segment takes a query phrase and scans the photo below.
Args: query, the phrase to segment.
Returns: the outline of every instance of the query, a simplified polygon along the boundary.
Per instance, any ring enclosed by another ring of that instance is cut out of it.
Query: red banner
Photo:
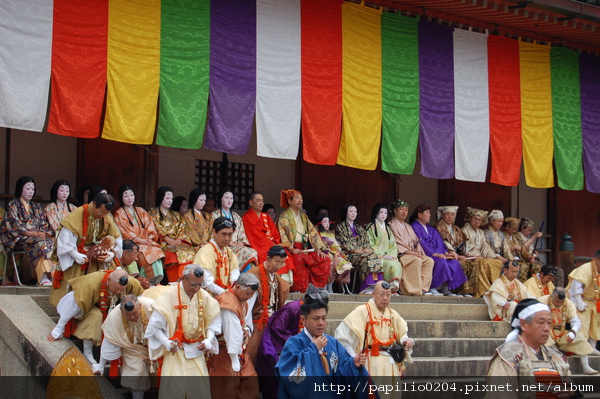
[[[305,161],[316,164],[327,165],[336,165],[341,133],[342,109],[342,28],[341,7],[343,2],[336,0],[302,0],[301,5],[301,35],[302,125],[303,157]]]
[[[108,0],[96,0],[86,1],[83,7],[81,0],[54,0],[54,11],[51,88],[51,104],[48,131],[60,135],[84,138],[93,138],[99,135],[106,84],[108,20]]]
[[[491,182],[507,186],[516,186],[519,182],[522,159],[522,150],[521,111],[519,46],[517,40],[498,36],[488,36],[488,81],[489,89],[490,141],[492,168],[491,173]]]

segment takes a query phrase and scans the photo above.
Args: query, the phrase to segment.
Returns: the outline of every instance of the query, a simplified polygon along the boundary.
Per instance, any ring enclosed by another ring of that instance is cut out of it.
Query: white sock
[[[94,358],[93,353],[93,342],[89,340],[83,340],[83,353],[86,358],[92,363],[97,363]]]

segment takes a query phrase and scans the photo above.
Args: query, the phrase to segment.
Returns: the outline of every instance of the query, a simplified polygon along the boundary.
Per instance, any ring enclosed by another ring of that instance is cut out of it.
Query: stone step
[[[497,347],[504,343],[504,338],[490,338],[419,338],[413,337],[415,343],[415,347],[413,351],[413,356],[421,358],[433,358],[437,357],[460,358],[465,357],[478,356],[489,353],[493,353]]]

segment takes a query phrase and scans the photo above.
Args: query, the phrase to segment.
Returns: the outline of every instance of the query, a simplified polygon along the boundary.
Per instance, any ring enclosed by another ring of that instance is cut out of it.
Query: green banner
[[[551,61],[552,104],[555,164],[559,187],[566,190],[582,190],[584,186],[582,155],[582,139],[580,94],[579,51],[554,46],[550,51]]]
[[[160,94],[159,118],[156,144],[164,146],[188,149],[199,149],[202,144],[205,130],[209,84],[210,34],[210,0],[162,0],[161,19]]]
[[[418,47],[418,19],[389,13],[384,13],[381,18],[382,68],[382,168],[385,172],[409,175],[413,173],[415,164],[419,133],[419,70]]]

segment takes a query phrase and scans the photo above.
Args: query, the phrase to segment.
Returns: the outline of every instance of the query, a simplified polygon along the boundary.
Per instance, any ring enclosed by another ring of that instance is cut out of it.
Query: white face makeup
[[[352,222],[356,219],[357,215],[357,208],[354,206],[350,206],[347,211],[347,220],[351,222]]]
[[[70,193],[70,189],[68,185],[60,185],[57,191],[57,200],[61,202],[65,202],[69,197]]]
[[[230,192],[226,192],[223,196],[221,201],[221,205],[223,209],[228,210],[232,207],[234,201],[233,197],[233,194]]]
[[[387,218],[388,212],[386,208],[382,208],[379,212],[377,216],[377,220],[384,223]]]
[[[161,208],[166,209],[170,209],[171,206],[173,201],[173,193],[169,191],[170,192],[166,192],[162,202],[161,203]]]
[[[35,184],[30,182],[27,182],[23,187],[21,194],[21,198],[26,201],[28,202],[33,198],[35,191]]]
[[[135,195],[133,191],[131,190],[127,190],[123,193],[122,198],[123,204],[128,207],[133,205],[135,201]]]
[[[206,195],[203,194],[199,196],[195,204],[194,205],[194,209],[199,210],[199,211],[203,209],[206,203]]]

